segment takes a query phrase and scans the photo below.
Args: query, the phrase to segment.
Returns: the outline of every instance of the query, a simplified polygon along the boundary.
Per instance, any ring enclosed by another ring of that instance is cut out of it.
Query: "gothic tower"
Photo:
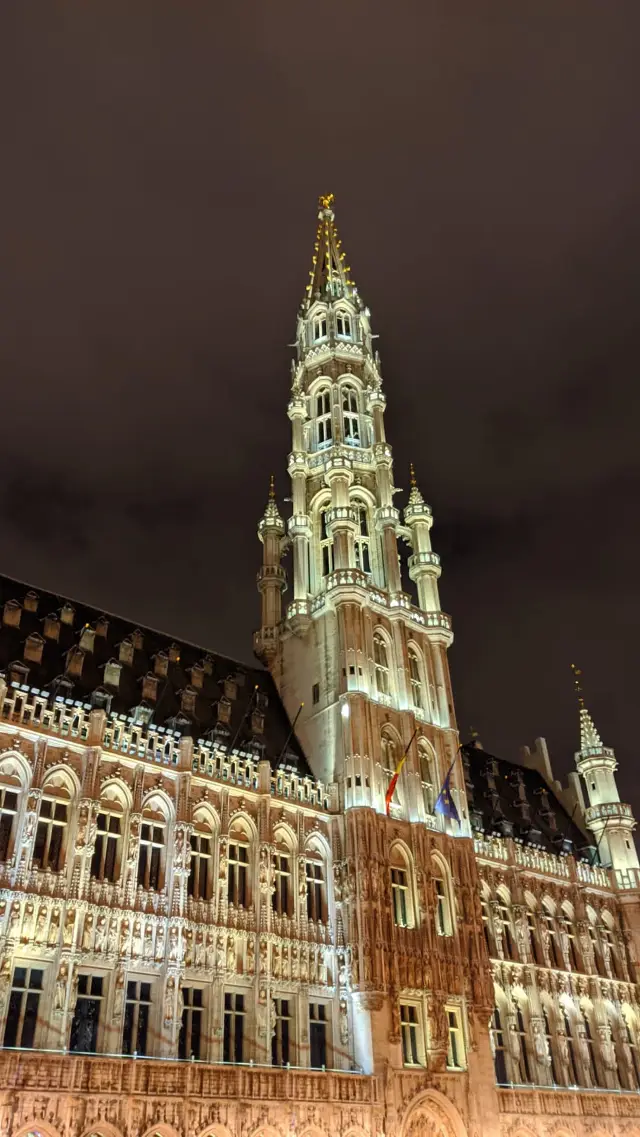
[[[379,355],[374,350],[369,310],[359,296],[338,237],[332,195],[320,199],[313,265],[297,323],[297,360],[292,366],[292,388],[288,410],[293,436],[288,465],[292,486],[292,510],[286,534],[272,494],[258,531],[265,550],[258,584],[262,595],[262,625],[254,640],[257,654],[268,664],[292,718],[304,703],[297,726],[314,772],[321,781],[339,783],[344,807],[367,806],[383,812],[388,781],[407,745],[411,743],[392,809],[402,804],[410,819],[425,820],[458,748],[446,651],[452,640],[451,619],[440,610],[438,590],[441,563],[430,542],[432,515],[411,473],[411,490],[403,519],[396,505],[392,449],[385,436],[385,400]],[[292,597],[282,618],[280,596],[286,580],[280,559],[289,547],[292,555]],[[459,770],[454,767],[452,784],[463,831],[468,832],[464,784]],[[415,586],[415,599],[404,588],[400,546],[408,546],[407,574]]]

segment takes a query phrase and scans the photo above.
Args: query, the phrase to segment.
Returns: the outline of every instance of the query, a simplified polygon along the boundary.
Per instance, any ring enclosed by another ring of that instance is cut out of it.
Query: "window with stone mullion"
[[[15,820],[18,808],[18,792],[4,785],[0,785],[0,862],[7,861]]]

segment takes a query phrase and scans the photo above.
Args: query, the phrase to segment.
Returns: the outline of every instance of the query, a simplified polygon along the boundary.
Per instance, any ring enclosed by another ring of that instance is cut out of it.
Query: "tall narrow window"
[[[481,910],[483,931],[488,953],[491,958],[495,958],[496,954],[493,941],[491,918],[488,900],[484,896],[481,899]]]
[[[39,1002],[43,984],[43,972],[40,968],[16,967],[14,971],[3,1043],[5,1047],[16,1047],[33,1048],[38,1017]]]
[[[275,876],[275,889],[272,895],[273,910],[280,915],[290,915],[291,879],[290,859],[288,855],[276,853],[273,858],[273,864]]]
[[[317,922],[324,922],[325,916],[324,889],[324,877],[322,864],[307,860],[306,865],[307,909],[307,919]]]
[[[121,813],[110,807],[101,810],[98,815],[95,844],[91,867],[91,876],[98,881],[115,881],[120,862],[120,851],[122,819]]]
[[[452,933],[449,905],[446,884],[444,878],[435,878],[434,881],[436,901],[435,914],[437,934],[443,936],[451,935]]]
[[[103,996],[103,977],[83,974],[78,977],[78,995],[70,1032],[70,1050],[76,1052],[95,1053],[97,1049],[98,1033]]]
[[[8,859],[18,807],[18,794],[17,789],[1,783],[0,788],[0,863]]]
[[[138,884],[145,889],[159,890],[163,885],[164,879],[165,824],[155,819],[151,821],[142,821],[141,832],[138,871]]]
[[[564,911],[560,916],[560,924],[566,939],[568,950],[569,964],[571,971],[578,971],[579,969],[577,957],[573,922]]]
[[[579,1085],[580,1080],[578,1076],[578,1070],[576,1061],[575,1044],[571,1023],[565,1007],[563,1006],[563,1013],[568,1052],[569,1064],[569,1084],[575,1086]]]
[[[447,1065],[449,1069],[459,1070],[465,1068],[465,1052],[460,1007],[446,1007],[445,1011],[448,1027],[448,1042]]]
[[[365,504],[357,500],[352,502],[352,506],[355,512],[357,525],[355,539],[354,550],[356,567],[366,574],[371,574],[370,549],[370,538],[369,533],[367,509]]]
[[[336,330],[339,337],[350,338],[352,333],[351,330],[351,319],[348,313],[343,311],[338,311],[336,315]]]
[[[499,1010],[496,1006],[494,1010],[490,1026],[496,1081],[498,1085],[506,1085],[508,1080],[506,1064],[504,1034]]]
[[[555,918],[550,909],[545,906],[542,913],[542,918],[545,923],[548,936],[550,961],[551,967],[564,968],[564,963],[560,946],[558,939]]]
[[[330,507],[329,504],[320,510],[320,540],[322,563],[322,575],[326,576],[333,572],[334,565],[333,546],[333,540],[327,525],[326,515]]]
[[[543,963],[539,944],[535,914],[531,909],[527,909],[527,922],[532,956],[535,963],[539,965]]]
[[[374,653],[375,684],[377,693],[387,698],[390,694],[389,663],[387,644],[383,636],[379,632],[375,632],[373,641]]]
[[[344,440],[347,445],[360,446],[360,432],[358,402],[358,395],[354,388],[350,387],[344,387],[342,391],[343,429]]]
[[[504,955],[506,959],[513,960],[517,958],[515,948],[513,932],[511,920],[511,911],[509,905],[502,901],[499,902],[499,918],[502,931],[502,942]]]
[[[248,877],[248,846],[233,841],[229,846],[228,885],[228,902],[236,906],[247,907],[248,895],[247,881]]]
[[[424,692],[420,662],[417,652],[412,646],[408,649],[410,685],[413,708],[420,714],[424,714],[425,709]]]
[[[436,785],[437,779],[435,761],[434,757],[424,742],[419,742],[418,746],[422,786],[425,809],[428,814],[432,814],[434,810],[436,795]]]
[[[224,999],[224,1026],[223,1049],[223,1061],[228,1062],[241,1063],[244,1059],[244,1025],[245,1013],[244,994],[226,992]]]
[[[129,1055],[136,1053],[142,1055],[147,1054],[148,1036],[151,1001],[151,986],[149,982],[128,981],[127,986],[122,1047],[124,1054]]]
[[[327,1026],[326,1005],[321,1003],[309,1003],[310,1064],[311,1068],[325,1068],[327,1064]]]
[[[46,794],[42,797],[33,854],[33,866],[43,869],[49,868],[58,872],[63,866],[64,860],[66,828],[68,821],[68,798],[51,794]]]
[[[206,900],[211,897],[212,889],[212,835],[210,830],[204,825],[191,834],[191,856],[189,886],[189,893],[193,898]]]
[[[394,921],[397,926],[404,927],[408,927],[408,875],[406,870],[398,868],[391,868],[391,880],[393,903]]]
[[[414,1005],[400,1003],[400,1018],[404,1064],[408,1066],[422,1065],[422,1047],[419,1035],[421,1026],[418,1008]]]
[[[619,980],[623,978],[618,953],[618,945],[621,941],[621,937],[616,937],[612,929],[604,920],[600,928],[601,939],[607,946],[607,952],[610,962],[612,975]]]
[[[530,1068],[528,1041],[528,1036],[523,1014],[521,1008],[517,1006],[516,1011],[516,1019],[515,1032],[519,1040],[520,1046],[520,1082],[527,1084],[532,1083]]]
[[[318,449],[325,448],[331,444],[332,438],[332,419],[331,392],[328,388],[316,394],[316,416],[317,438]]]
[[[316,342],[326,338],[327,334],[327,320],[326,313],[322,313],[315,318],[313,324],[313,335]]]
[[[275,1028],[272,1037],[272,1065],[286,1066],[290,1061],[291,1016],[290,1003],[288,999],[274,998]]]
[[[586,1050],[588,1058],[588,1066],[591,1084],[596,1087],[601,1086],[600,1078],[594,1050],[594,1042],[588,1015],[585,1013],[583,1017],[585,1033]]]
[[[543,1015],[545,1036],[548,1050],[551,1060],[551,1070],[553,1085],[561,1084],[558,1075],[554,1046],[554,1038],[548,1011],[544,1005],[542,1009]]]
[[[179,1040],[179,1058],[184,1059],[192,1059],[199,1060],[201,1056],[202,1024],[203,1010],[203,992],[201,988],[182,987],[183,1009]]]

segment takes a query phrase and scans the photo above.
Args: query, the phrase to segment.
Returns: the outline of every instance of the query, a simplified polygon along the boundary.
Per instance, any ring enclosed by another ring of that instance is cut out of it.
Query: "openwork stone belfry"
[[[358,294],[337,233],[332,197],[321,198],[311,274],[298,317],[288,414],[292,425],[290,517],[281,516],[273,480],[259,527],[261,622],[253,645],[264,667],[248,667],[60,597],[0,577],[0,1133],[9,1137],[361,1137],[640,1137],[640,1044],[636,969],[640,940],[640,876],[630,807],[618,801],[613,751],[603,746],[584,703],[580,709],[580,748],[567,787],[555,780],[543,740],[511,762],[459,742],[446,654],[453,630],[438,601],[439,558],[430,545],[432,518],[412,468],[403,512],[395,504],[394,461],[384,426],[385,396],[369,311]]]

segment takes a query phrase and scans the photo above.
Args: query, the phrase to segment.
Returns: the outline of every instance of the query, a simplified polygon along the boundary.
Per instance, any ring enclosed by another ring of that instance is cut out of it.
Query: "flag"
[[[455,762],[455,758],[449,769],[434,807],[435,812],[454,820],[459,821],[459,815],[452,795],[450,781]]]
[[[385,807],[387,816],[389,816],[391,804],[400,773],[406,760],[410,748],[417,733],[417,727],[413,733],[409,742],[400,760],[390,781],[385,798]]]

